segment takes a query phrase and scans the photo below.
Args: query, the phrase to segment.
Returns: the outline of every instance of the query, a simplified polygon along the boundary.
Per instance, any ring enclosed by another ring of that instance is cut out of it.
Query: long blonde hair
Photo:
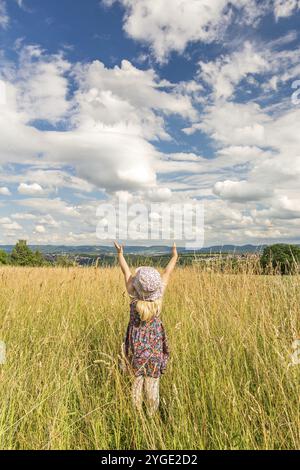
[[[162,306],[162,300],[161,298],[154,301],[150,301],[138,300],[136,304],[136,309],[139,314],[142,321],[146,321],[147,322],[151,320],[154,316],[158,316],[160,314]]]

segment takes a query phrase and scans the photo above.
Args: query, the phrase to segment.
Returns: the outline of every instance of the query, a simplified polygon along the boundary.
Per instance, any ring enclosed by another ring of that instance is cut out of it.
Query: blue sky
[[[97,205],[103,201],[114,203],[121,198],[132,203],[161,203],[170,204],[203,202],[205,211],[205,245],[224,243],[248,243],[299,242],[300,198],[300,142],[298,127],[300,108],[295,93],[300,86],[300,40],[299,36],[300,2],[296,0],[237,0],[230,2],[226,0],[90,0],[86,1],[56,0],[0,0],[0,244],[14,243],[18,238],[26,238],[32,243],[99,244],[95,234]]]

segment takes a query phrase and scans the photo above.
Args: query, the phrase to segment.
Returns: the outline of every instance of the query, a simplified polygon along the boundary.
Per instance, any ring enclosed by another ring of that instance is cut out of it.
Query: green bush
[[[285,244],[275,244],[265,248],[261,257],[260,261],[261,265],[265,272],[277,272],[281,274],[294,274],[299,272],[300,260],[300,247],[295,245]]]
[[[59,267],[72,267],[76,265],[76,261],[69,256],[67,255],[59,255],[56,260],[55,265]]]
[[[4,250],[0,250],[0,265],[5,265],[9,263],[9,257],[7,253]]]
[[[26,240],[19,240],[16,244],[11,254],[11,261],[13,265],[22,266],[42,266],[46,263],[41,253],[38,251],[33,252],[28,246]]]

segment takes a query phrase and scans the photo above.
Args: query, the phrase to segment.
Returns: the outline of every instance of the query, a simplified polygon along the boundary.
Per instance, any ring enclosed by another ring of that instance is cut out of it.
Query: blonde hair
[[[158,316],[160,314],[162,306],[162,299],[158,299],[154,301],[150,301],[138,300],[136,304],[136,309],[139,314],[142,321],[146,321],[147,322],[151,320],[154,316]]]

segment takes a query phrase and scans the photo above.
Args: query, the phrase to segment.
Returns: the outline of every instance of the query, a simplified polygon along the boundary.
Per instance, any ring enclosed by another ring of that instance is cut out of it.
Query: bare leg
[[[135,379],[132,386],[132,399],[134,407],[139,411],[142,411],[143,395],[143,388],[144,378],[143,376],[139,376],[135,378]]]
[[[145,381],[144,381],[146,397],[148,406],[149,413],[152,417],[153,416],[157,410],[159,405],[159,378],[145,377]]]

